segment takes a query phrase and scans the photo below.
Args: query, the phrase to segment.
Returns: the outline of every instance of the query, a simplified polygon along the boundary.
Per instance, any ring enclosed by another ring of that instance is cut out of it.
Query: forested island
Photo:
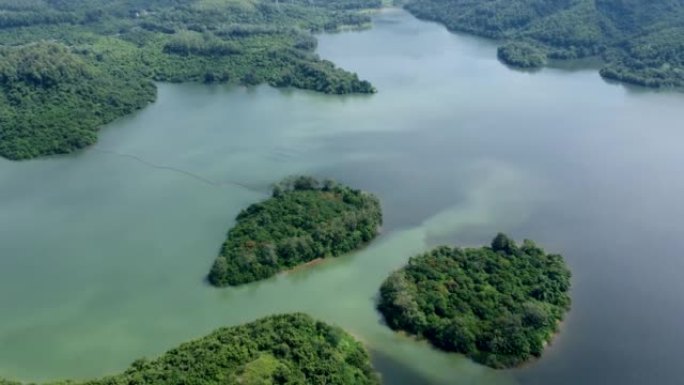
[[[379,377],[372,368],[368,354],[363,346],[343,330],[315,320],[305,314],[287,314],[270,316],[244,325],[220,329],[203,338],[180,345],[154,360],[141,359],[134,362],[124,373],[102,379],[82,382],[54,382],[49,385],[161,385],[178,384],[211,385],[219,384],[238,385],[312,384],[321,385],[380,385]],[[0,385],[21,385],[18,383],[0,380]]]
[[[271,277],[278,273],[318,259],[337,256],[357,249],[370,241],[377,235],[382,222],[382,214],[379,201],[374,195],[329,181],[320,181],[312,177],[300,176],[286,179],[274,187],[271,198],[248,207],[237,216],[235,226],[229,230],[226,240],[207,277],[213,286],[239,285]]]
[[[684,87],[684,1],[680,0],[496,0],[481,1],[462,0],[405,0],[404,7],[417,17],[441,22],[450,30],[466,32],[503,41],[497,56],[509,65],[527,68],[534,68],[544,65],[548,59],[575,59],[598,55],[606,62],[600,72],[603,77],[649,87]]]
[[[391,274],[381,286],[378,307],[389,327],[426,339],[439,349],[461,353],[482,364],[495,368],[505,368],[517,366],[534,357],[539,357],[544,347],[552,338],[571,303],[569,293],[571,275],[561,256],[547,253],[529,239],[518,245],[504,234],[498,234],[489,247],[460,249],[442,246],[422,255],[411,258],[408,265]]]
[[[251,85],[266,83],[279,87],[294,87],[336,94],[376,92],[371,84],[319,57],[314,52],[317,42],[312,33],[350,28],[364,28],[370,24],[370,17],[364,10],[382,6],[379,0],[69,0],[0,0],[0,86],[0,156],[16,160],[46,155],[68,153],[94,143],[101,125],[143,107],[155,99],[156,91],[153,81],[182,82],[222,82]]]

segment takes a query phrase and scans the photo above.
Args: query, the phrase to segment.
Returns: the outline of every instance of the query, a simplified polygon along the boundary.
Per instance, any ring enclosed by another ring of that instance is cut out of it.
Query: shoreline
[[[371,240],[360,245],[357,249],[335,256],[330,255],[316,258],[312,260],[307,262],[282,271],[277,274],[280,275],[284,275],[296,272],[303,269],[313,267],[321,264],[329,260],[334,260],[338,258],[348,256],[351,254],[357,253],[364,250],[375,240],[380,237],[383,233],[383,227],[381,224],[377,229],[377,234]]]
[[[306,268],[315,266],[324,262],[327,258],[323,257],[319,257],[319,258],[314,259],[305,263],[295,266],[282,272],[283,274],[287,274],[301,270]]]
[[[457,355],[472,362],[474,364],[497,371],[510,371],[526,369],[528,367],[536,363],[543,358],[548,348],[553,345],[554,341],[559,337],[565,324],[565,320],[560,320],[556,322],[556,331],[549,335],[549,336],[543,343],[542,355],[538,356],[532,356],[528,359],[514,366],[499,368],[494,368],[479,362],[472,357],[462,352],[450,351],[439,348],[424,336],[410,333],[404,330],[389,328],[393,333],[401,338],[405,338],[414,342],[427,344],[430,348],[444,354]]]
[[[556,322],[556,331],[549,335],[549,338],[544,341],[542,345],[543,347],[542,354],[538,357],[533,356],[529,359],[517,365],[503,370],[520,370],[525,369],[541,360],[545,354],[544,353],[552,346],[554,342],[560,335],[563,328],[565,324],[565,320],[560,320]]]

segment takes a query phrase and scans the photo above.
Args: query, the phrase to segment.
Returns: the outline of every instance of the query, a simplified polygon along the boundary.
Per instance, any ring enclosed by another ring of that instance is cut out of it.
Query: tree
[[[492,250],[496,251],[500,251],[506,253],[512,253],[516,248],[515,242],[502,233],[498,233],[496,237],[492,240],[491,246]]]

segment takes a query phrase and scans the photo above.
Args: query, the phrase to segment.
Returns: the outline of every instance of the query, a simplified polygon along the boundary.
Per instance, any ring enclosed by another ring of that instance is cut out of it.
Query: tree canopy
[[[534,46],[525,42],[510,42],[499,47],[497,51],[497,56],[502,61],[510,65],[521,68],[537,68],[543,66],[546,61],[546,54]]]
[[[603,77],[651,87],[684,87],[684,0],[486,0],[482,1],[462,0],[407,0],[405,7],[416,16],[441,22],[450,29],[498,39],[506,42],[499,50],[499,59],[511,65],[525,67],[542,66],[548,59],[570,59],[600,55],[606,63],[600,72]]]
[[[216,286],[238,285],[271,277],[277,273],[320,258],[333,257],[355,250],[372,240],[377,234],[383,219],[379,201],[374,195],[329,181],[321,182],[311,177],[301,176],[287,179],[275,186],[271,198],[248,207],[237,216],[235,225],[228,233],[227,238],[208,276],[210,283]]]
[[[504,368],[518,365],[533,357],[540,356],[545,345],[551,339],[570,304],[570,273],[561,256],[547,253],[529,239],[518,245],[504,234],[498,234],[489,247],[460,249],[443,246],[410,259],[408,265],[391,274],[381,286],[378,307],[389,327],[425,338],[438,348],[463,354],[482,364],[495,368]]]
[[[142,107],[154,100],[157,91],[151,81],[184,82],[225,82],[251,85],[266,83],[280,87],[294,87],[335,94],[376,92],[371,84],[319,57],[314,52],[317,42],[312,32],[335,31],[343,27],[362,28],[370,24],[370,17],[361,10],[381,6],[380,0],[290,1],[260,0],[0,0],[0,54],[4,57],[0,67],[0,155],[14,160],[70,152],[96,142],[97,127]]]
[[[50,42],[40,42],[14,48],[0,48],[3,59],[0,63],[0,156],[12,159],[24,159],[44,155],[67,153],[96,142],[96,128],[144,106],[156,98],[154,83],[141,77],[121,77],[115,72],[86,60],[62,45]]]
[[[154,360],[138,359],[124,373],[97,380],[78,382],[74,381],[50,383],[54,385],[166,385],[172,384],[199,385],[227,384],[232,385],[379,385],[380,381],[370,364],[369,356],[363,346],[343,330],[315,320],[305,314],[287,314],[271,316],[240,326],[219,329],[205,337],[180,345]],[[21,385],[17,383],[0,380],[0,385]]]

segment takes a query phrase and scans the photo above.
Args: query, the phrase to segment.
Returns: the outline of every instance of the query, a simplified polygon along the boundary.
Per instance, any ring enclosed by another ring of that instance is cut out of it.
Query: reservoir
[[[370,96],[328,96],[304,91],[193,84],[160,84],[158,101],[140,112],[103,127],[98,144],[74,155],[22,162],[0,161],[0,377],[25,381],[95,378],[120,372],[138,357],[152,358],[185,341],[205,335],[217,327],[243,323],[273,313],[302,311],[345,328],[366,344],[386,384],[475,385],[604,385],[681,384],[684,311],[684,202],[684,150],[684,95],[608,84],[590,64],[562,64],[533,73],[511,70],[497,61],[495,43],[449,32],[437,24],[419,21],[403,11],[391,9],[375,14],[373,29],[320,36],[318,53],[375,84],[379,92]],[[540,360],[515,370],[495,371],[389,331],[374,308],[376,293],[384,278],[414,255],[439,244],[484,245],[500,230],[519,240],[530,238],[551,251],[563,254],[573,272],[573,306],[558,336]],[[237,213],[251,203],[268,198],[271,184],[293,173],[333,179],[379,195],[386,219],[381,236],[362,251],[241,288],[214,289],[203,281]]]

